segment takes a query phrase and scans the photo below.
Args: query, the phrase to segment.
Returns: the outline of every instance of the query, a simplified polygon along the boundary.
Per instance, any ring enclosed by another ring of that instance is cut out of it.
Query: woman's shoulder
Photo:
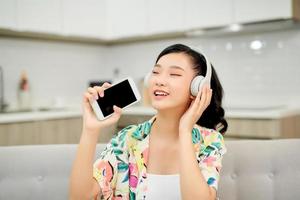
[[[134,140],[140,141],[144,139],[149,135],[151,127],[151,120],[149,120],[142,122],[143,123],[129,125],[122,129],[118,132],[117,136],[123,138],[121,139]]]
[[[224,139],[222,134],[218,131],[214,129],[204,127],[196,124],[193,129],[192,134],[193,143],[195,144],[199,143],[198,144],[202,145],[207,146],[211,145],[224,146]]]

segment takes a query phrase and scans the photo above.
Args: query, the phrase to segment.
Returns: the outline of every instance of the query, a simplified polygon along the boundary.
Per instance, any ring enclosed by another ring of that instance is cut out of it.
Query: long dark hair
[[[222,100],[224,91],[220,82],[217,73],[212,65],[211,88],[213,90],[212,97],[210,104],[206,109],[200,118],[197,122],[198,125],[208,128],[211,128],[217,130],[224,135],[227,129],[228,124],[224,117],[225,113],[224,109],[222,107]],[[160,58],[165,55],[172,53],[183,53],[189,56],[194,64],[194,69],[197,73],[199,75],[205,76],[206,72],[206,61],[203,55],[199,52],[185,45],[181,44],[174,44],[164,49],[157,57],[156,64]]]

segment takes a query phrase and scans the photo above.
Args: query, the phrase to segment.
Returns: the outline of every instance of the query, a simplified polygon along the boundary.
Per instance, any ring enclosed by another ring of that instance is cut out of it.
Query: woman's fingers
[[[114,105],[113,107],[114,111],[114,112],[110,117],[106,119],[106,122],[110,124],[116,123],[119,119],[122,113],[122,109]]]
[[[94,99],[90,99],[91,101],[99,99],[98,98],[98,96],[102,97],[104,96],[104,92],[103,91],[111,86],[112,85],[106,82],[101,86],[98,86],[90,87],[86,90],[91,94],[92,94],[92,95]]]
[[[212,90],[206,85],[203,89],[200,100],[199,101],[197,109],[197,113],[201,113],[202,112],[207,108],[210,103],[212,94]],[[198,99],[198,96],[197,97]]]
[[[104,95],[104,90],[112,86],[111,85],[111,84],[107,82],[105,82],[101,87],[99,86],[95,86],[95,88],[97,91],[100,97],[103,97]]]

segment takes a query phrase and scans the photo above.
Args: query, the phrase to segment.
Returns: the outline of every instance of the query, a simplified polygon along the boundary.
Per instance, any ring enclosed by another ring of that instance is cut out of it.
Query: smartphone
[[[114,111],[113,109],[113,105],[115,105],[123,109],[124,108],[128,107],[140,101],[141,97],[141,96],[132,78],[128,77],[112,85],[111,87],[104,90],[104,96],[102,97],[101,98],[98,94],[98,99],[92,102],[91,105],[98,119],[99,120],[103,120],[112,115]]]

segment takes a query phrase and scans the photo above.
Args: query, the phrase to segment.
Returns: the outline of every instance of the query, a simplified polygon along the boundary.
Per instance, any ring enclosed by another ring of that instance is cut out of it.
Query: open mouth
[[[155,96],[167,96],[170,94],[166,92],[161,90],[155,90],[154,93]]]

